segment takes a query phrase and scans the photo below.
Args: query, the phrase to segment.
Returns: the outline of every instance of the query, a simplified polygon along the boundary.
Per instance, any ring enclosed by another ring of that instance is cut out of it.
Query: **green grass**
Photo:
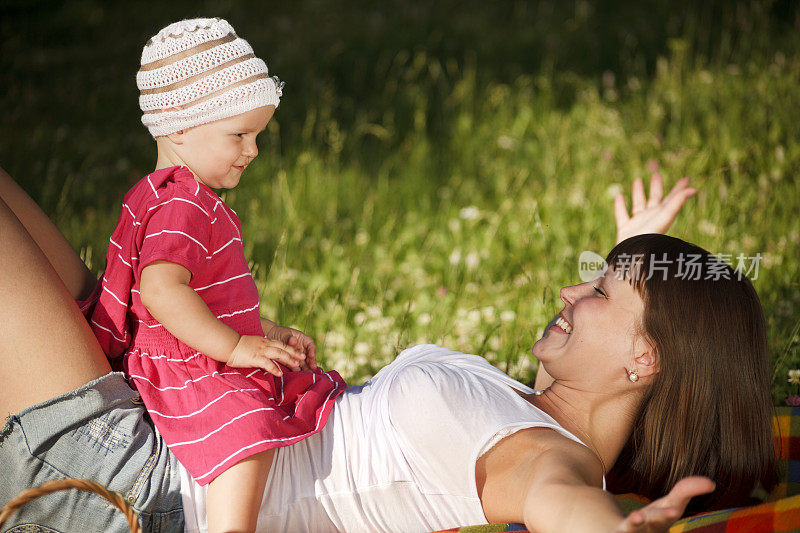
[[[657,166],[669,185],[687,174],[701,193],[687,205],[671,233],[717,253],[763,256],[755,283],[767,316],[771,353],[777,363],[773,391],[776,403],[797,392],[787,382],[787,369],[800,368],[800,223],[800,129],[797,124],[800,37],[775,30],[774,14],[756,2],[739,8],[752,17],[745,32],[735,14],[724,20],[728,26],[703,33],[703,11],[673,28],[669,17],[631,33],[663,35],[639,55],[636,47],[618,45],[626,27],[614,26],[604,34],[580,13],[589,5],[576,2],[572,15],[577,31],[552,13],[518,13],[504,43],[501,20],[485,27],[486,41],[470,54],[474,21],[462,15],[443,26],[447,10],[429,15],[435,29],[465,36],[462,48],[427,34],[420,45],[411,45],[396,34],[374,32],[361,39],[328,35],[340,51],[316,50],[321,38],[313,30],[321,14],[282,13],[275,24],[288,18],[294,31],[291,51],[275,37],[276,63],[305,83],[288,81],[284,101],[260,143],[261,155],[226,199],[242,218],[247,253],[261,292],[263,315],[306,330],[318,340],[322,361],[355,383],[368,378],[410,344],[430,341],[483,356],[516,378],[530,381],[536,372],[529,349],[559,305],[558,288],[578,281],[577,257],[583,249],[605,254],[613,244],[612,197]],[[45,42],[37,53],[24,51],[18,34],[3,33],[16,59],[4,59],[8,92],[2,101],[7,118],[0,127],[0,162],[35,196],[97,273],[125,190],[152,166],[154,150],[138,119],[134,81],[138,44],[171,18],[149,26],[138,19],[124,46],[93,32],[91,42],[77,38],[59,58]],[[530,37],[524,27],[526,20],[558,41],[579,47],[571,56],[558,45],[529,61],[524,49],[547,37]],[[385,27],[415,16],[392,4],[383,15]],[[354,25],[363,12],[353,7],[338,14],[337,24]],[[79,2],[73,9],[115,21],[92,2]],[[239,31],[252,42],[272,39],[270,32],[259,36],[252,21]],[[53,87],[44,75],[47,65],[56,69],[67,88]],[[234,3],[220,13],[235,22],[245,19]],[[582,30],[601,44],[575,45]],[[580,55],[594,46],[604,49],[597,57]],[[314,6],[329,14],[336,10],[321,1]],[[77,91],[76,109],[65,112]]]

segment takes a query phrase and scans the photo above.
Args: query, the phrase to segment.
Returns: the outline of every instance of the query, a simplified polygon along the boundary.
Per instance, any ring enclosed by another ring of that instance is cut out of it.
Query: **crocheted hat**
[[[274,76],[269,78],[266,63],[255,56],[252,48],[247,41],[237,36],[232,26],[225,20],[218,18],[198,18],[179,21],[164,28],[148,41],[143,49],[140,69],[137,74],[137,85],[140,91],[139,104],[143,113],[142,122],[154,137],[166,135],[188,128],[226,118],[268,105],[278,106],[284,83]]]

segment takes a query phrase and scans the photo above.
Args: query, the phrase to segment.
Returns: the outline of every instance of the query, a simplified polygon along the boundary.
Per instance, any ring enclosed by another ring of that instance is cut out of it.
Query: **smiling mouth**
[[[246,167],[246,165],[242,166],[236,165],[232,166],[241,172],[243,172]]]
[[[571,334],[573,328],[571,324],[564,318],[562,314],[559,314],[555,320],[553,321],[548,329],[553,329],[557,332],[562,333]]]

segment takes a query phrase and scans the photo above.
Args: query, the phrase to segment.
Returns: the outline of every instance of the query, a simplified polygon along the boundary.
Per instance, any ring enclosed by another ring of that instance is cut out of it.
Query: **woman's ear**
[[[639,376],[642,377],[654,375],[660,371],[660,359],[655,348],[649,346],[645,351],[641,352],[640,355],[635,358],[636,367],[636,371]]]

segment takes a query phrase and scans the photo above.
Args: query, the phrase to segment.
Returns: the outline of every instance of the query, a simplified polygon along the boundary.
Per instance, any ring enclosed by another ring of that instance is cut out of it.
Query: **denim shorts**
[[[110,373],[75,390],[24,410],[9,417],[0,435],[0,507],[27,488],[38,486],[47,481],[69,477],[89,479],[122,494],[138,513],[143,532],[183,532],[184,519],[177,462],[154,427],[137,394],[127,383],[121,373]],[[0,529],[17,533],[36,531],[77,532],[129,532],[126,519],[121,512],[101,496],[75,489],[70,489],[42,496],[21,507]]]

